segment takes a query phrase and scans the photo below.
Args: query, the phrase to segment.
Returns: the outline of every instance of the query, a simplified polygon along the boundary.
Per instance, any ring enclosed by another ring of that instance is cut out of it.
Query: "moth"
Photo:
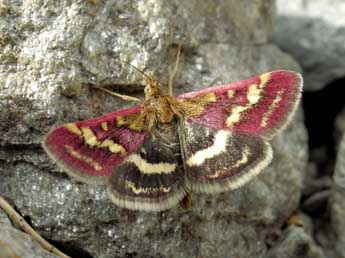
[[[300,74],[291,71],[277,70],[244,80],[191,92],[176,97],[165,93],[160,84],[149,76],[145,76],[145,98],[139,106],[121,110],[88,120],[65,124],[49,132],[43,142],[44,149],[53,160],[72,177],[84,183],[107,185],[107,190],[112,201],[118,206],[133,210],[159,211],[167,209],[177,204],[190,192],[217,193],[238,188],[260,173],[272,161],[272,148],[269,142],[277,133],[286,127],[295,112],[301,96],[302,78]]]

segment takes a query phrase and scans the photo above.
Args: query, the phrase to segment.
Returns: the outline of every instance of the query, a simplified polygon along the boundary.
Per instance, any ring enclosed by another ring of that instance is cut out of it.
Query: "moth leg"
[[[169,72],[168,90],[169,94],[169,95],[173,95],[173,81],[176,74],[177,74],[179,62],[180,62],[180,58],[182,47],[182,43],[178,43],[176,57],[175,64],[173,70]]]
[[[113,96],[115,96],[122,99],[126,101],[136,102],[141,103],[142,101],[141,99],[130,96],[117,93],[102,87],[98,86],[92,85],[92,87],[103,91]]]
[[[297,212],[293,212],[295,213],[292,213],[288,219],[287,218],[286,225],[293,225],[301,227],[305,226],[304,225],[304,223],[302,219],[298,213]]]
[[[187,192],[187,194],[180,202],[180,204],[179,202],[181,208],[185,210],[189,209],[190,208],[192,204],[191,193],[189,192]]]

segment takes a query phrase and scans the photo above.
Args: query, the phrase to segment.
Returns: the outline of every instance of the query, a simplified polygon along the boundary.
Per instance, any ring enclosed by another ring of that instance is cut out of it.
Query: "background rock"
[[[267,258],[296,258],[300,257],[301,258],[323,258],[325,257],[321,249],[322,248],[317,247],[310,235],[306,234],[303,229],[296,226],[292,225],[284,231],[280,241],[277,245],[268,252]]]
[[[340,143],[343,135],[345,132],[345,109],[343,109],[336,118],[335,123],[335,138],[337,143]],[[337,147],[339,147],[338,145]]]
[[[166,63],[174,60],[175,44],[184,41],[184,50],[175,92],[180,93],[220,83],[236,80],[275,69],[300,69],[295,61],[267,42],[272,26],[273,2],[268,0],[250,1],[184,1],[154,1],[85,1],[5,2],[0,18],[1,47],[0,108],[0,194],[12,200],[20,212],[31,220],[32,225],[44,236],[58,244],[67,254],[72,252],[88,257],[266,257],[268,247],[266,243],[271,236],[280,231],[284,222],[298,206],[307,156],[306,136],[301,113],[284,133],[275,138],[272,144],[275,152],[273,162],[258,178],[239,190],[217,195],[193,195],[193,207],[187,211],[177,207],[165,212],[157,213],[133,212],[118,208],[110,202],[103,186],[91,186],[75,182],[62,173],[49,160],[40,147],[41,138],[56,124],[88,118],[125,106],[129,104],[91,89],[88,84],[113,85],[141,96],[141,75],[129,68],[125,62],[130,62],[139,68],[159,78],[167,79]]]
[[[31,237],[25,233],[13,227],[11,223],[4,212],[0,208],[0,258],[12,258],[16,257],[27,258],[58,258],[55,255],[45,250],[35,241]]]
[[[322,245],[325,254],[329,257],[344,257],[343,244],[343,238],[345,230],[343,226],[342,217],[345,208],[342,204],[342,175],[341,164],[344,151],[340,145],[344,145],[341,139],[344,132],[344,109],[345,103],[344,98],[345,90],[344,86],[345,78],[345,47],[344,43],[345,35],[345,2],[340,0],[333,1],[325,0],[298,0],[288,1],[277,0],[278,13],[272,40],[281,48],[295,57],[301,64],[305,80],[305,91],[303,95],[303,105],[305,113],[305,122],[309,136],[309,162],[305,178],[301,204],[301,208],[312,220],[314,227],[313,234],[318,244]]]
[[[326,85],[334,81],[345,77],[345,59],[340,57],[345,57],[345,2],[341,0],[295,0],[291,1],[277,0],[278,12],[277,22],[273,36],[273,40],[284,50],[292,54],[300,62],[304,72],[305,82],[305,90],[317,90],[322,89]]]
[[[345,137],[343,137],[340,146],[338,153],[336,165],[335,172],[333,179],[334,183],[332,189],[331,205],[330,207],[331,215],[332,229],[335,231],[336,237],[334,244],[337,254],[339,258],[345,257],[345,223],[344,219],[345,213],[345,205],[344,201],[345,187]]]

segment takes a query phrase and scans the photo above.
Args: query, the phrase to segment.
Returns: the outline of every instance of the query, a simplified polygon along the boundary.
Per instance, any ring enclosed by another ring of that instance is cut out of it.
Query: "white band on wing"
[[[175,171],[176,167],[176,163],[168,163],[164,162],[156,163],[157,164],[150,163],[143,159],[140,155],[136,154],[132,154],[127,158],[127,162],[129,162],[134,163],[143,174],[169,174]]]
[[[231,136],[231,134],[229,131],[221,130],[215,134],[213,145],[207,148],[198,151],[189,158],[186,162],[188,166],[198,166],[202,165],[205,161],[207,159],[213,158],[215,156],[221,154],[221,153],[226,151],[226,148],[228,140]]]

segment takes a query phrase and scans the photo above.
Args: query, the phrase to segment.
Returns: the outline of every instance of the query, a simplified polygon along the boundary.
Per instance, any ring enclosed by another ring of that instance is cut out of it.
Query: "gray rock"
[[[266,257],[269,258],[324,258],[326,257],[322,251],[320,247],[318,247],[310,236],[305,232],[303,228],[292,225],[290,225],[283,233],[277,245],[269,251]]]
[[[317,174],[317,167],[315,163],[311,162],[309,162],[307,168],[305,172],[303,187],[303,194],[306,198],[314,194],[321,192],[326,191],[330,189],[332,184],[332,180],[328,175],[326,176],[319,177]]]
[[[337,116],[335,120],[335,138],[337,143],[340,143],[342,137],[345,132],[345,108],[343,108],[343,109]],[[338,147],[340,146],[335,146]]]
[[[11,223],[5,213],[0,208],[0,258],[11,258],[15,257],[28,258],[56,258],[59,257],[55,255],[42,248],[42,247],[27,234],[13,227]]]
[[[273,9],[272,0],[248,1],[238,4],[236,0],[201,3],[195,0],[186,2],[177,0],[171,1],[88,1],[84,2],[70,1],[57,1],[50,0],[43,3],[25,5],[3,1],[2,10],[0,14],[0,34],[2,50],[0,54],[0,59],[3,64],[0,68],[1,78],[0,110],[8,110],[0,114],[0,130],[6,133],[1,139],[2,144],[39,144],[42,130],[49,121],[72,120],[89,117],[127,105],[119,100],[100,101],[98,93],[88,91],[88,87],[82,87],[88,83],[116,84],[124,87],[130,85],[140,87],[141,74],[130,68],[126,61],[160,79],[162,73],[166,77],[166,63],[172,60],[170,53],[172,43],[184,41],[194,43],[209,42],[220,43],[229,42],[240,44],[250,40],[253,45],[266,42],[272,26],[272,15]],[[68,96],[80,96],[75,100],[61,98],[61,94]],[[90,95],[95,96],[91,102]]]
[[[295,0],[291,1],[277,0],[278,14],[273,39],[281,48],[290,53],[300,62],[304,72],[305,78],[305,90],[317,90],[322,88],[336,79],[343,78],[345,74],[345,59],[340,57],[345,57],[345,2],[341,0]]]
[[[310,237],[313,236],[314,232],[314,226],[312,218],[306,214],[300,211],[299,210],[298,215],[302,222],[303,228],[306,234],[308,234]],[[296,226],[298,226],[297,224]]]
[[[242,79],[252,75],[275,69],[299,69],[295,62],[273,45],[264,44],[270,31],[272,1],[245,1],[239,5],[237,1],[219,1],[215,6],[212,1],[208,5],[174,1],[155,1],[91,1],[87,2],[47,1],[43,4],[9,5],[7,10],[1,17],[1,33],[6,36],[0,58],[5,64],[1,66],[0,123],[0,178],[0,194],[12,199],[22,214],[30,218],[33,226],[48,239],[80,249],[97,258],[121,257],[265,257],[267,250],[265,240],[273,228],[278,231],[283,222],[298,206],[307,155],[306,134],[300,112],[286,131],[273,140],[274,158],[272,163],[258,178],[239,190],[217,195],[193,195],[193,207],[187,211],[177,207],[165,212],[157,213],[134,212],[121,209],[112,204],[102,186],[91,186],[75,182],[64,174],[52,164],[40,148],[39,144],[44,134],[56,124],[88,118],[130,105],[119,100],[90,89],[87,83],[115,84],[122,88],[141,89],[141,75],[132,70],[123,62],[130,62],[146,72],[167,77],[163,63],[172,58],[173,49],[171,43],[180,41],[191,27],[185,25],[200,21],[201,25],[187,37],[175,89],[176,94],[212,85]],[[221,21],[219,29],[213,30],[214,26],[205,25],[207,21],[218,24],[217,18]],[[241,44],[249,39],[252,44]],[[198,30],[205,27],[203,34]]]
[[[334,178],[333,176],[333,181],[332,194],[330,203],[331,219],[332,227],[336,235],[335,249],[339,257],[345,257],[345,222],[344,218],[345,214],[345,205],[344,201],[345,189],[345,137],[343,137],[338,151],[336,164]]]
[[[301,208],[306,212],[309,214],[313,215],[317,215],[322,213],[327,208],[329,196],[330,196],[330,190],[328,189],[320,191],[319,191],[310,196],[306,199],[304,201],[302,204]]]

